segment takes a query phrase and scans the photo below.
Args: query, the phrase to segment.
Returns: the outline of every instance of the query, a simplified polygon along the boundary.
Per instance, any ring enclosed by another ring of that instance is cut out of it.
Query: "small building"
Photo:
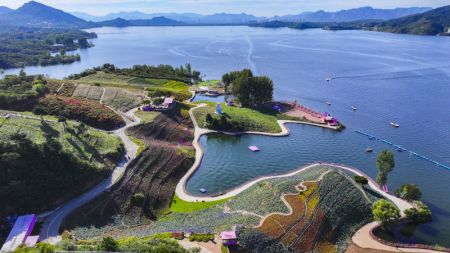
[[[35,214],[30,214],[32,215],[19,216],[15,222],[13,227],[10,232],[5,242],[0,251],[1,252],[11,252],[15,250],[19,246],[24,243],[28,245],[35,245],[39,238],[33,237],[30,238],[30,236],[36,223],[37,218]]]
[[[167,97],[164,99],[163,106],[166,107],[168,109],[172,108],[175,104],[174,98],[172,97]]]
[[[177,240],[182,240],[186,237],[185,236],[184,232],[172,232],[171,235],[171,237]]]
[[[221,233],[220,236],[222,240],[222,244],[225,246],[230,246],[237,245],[237,239],[236,232],[234,231],[225,231]]]

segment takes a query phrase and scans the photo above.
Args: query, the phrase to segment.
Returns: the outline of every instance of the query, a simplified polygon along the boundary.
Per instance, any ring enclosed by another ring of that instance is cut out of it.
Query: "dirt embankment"
[[[148,148],[144,151],[128,166],[124,175],[120,181],[109,190],[68,216],[62,225],[63,229],[69,229],[79,226],[103,226],[111,223],[119,217],[121,222],[130,225],[144,224],[156,218],[157,212],[169,206],[177,183],[192,165],[194,160],[192,147],[193,133],[191,123],[174,114],[161,114],[151,123],[137,126],[128,130],[128,134],[140,139],[147,144]]]

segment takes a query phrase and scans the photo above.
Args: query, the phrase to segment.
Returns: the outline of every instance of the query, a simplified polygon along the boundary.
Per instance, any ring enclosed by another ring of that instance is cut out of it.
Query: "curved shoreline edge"
[[[281,137],[288,136],[290,133],[289,129],[284,124],[290,123],[311,125],[335,130],[335,128],[327,125],[323,125],[306,122],[289,120],[279,120],[277,121],[283,131],[276,133],[255,132],[253,131],[233,133],[235,132],[224,132],[207,129],[199,127],[194,115],[194,110],[195,110],[206,105],[202,104],[189,110],[189,114],[194,126],[194,135],[193,146],[195,149],[195,162],[179,182],[176,187],[175,192],[180,199],[190,202],[196,202],[203,201],[208,202],[226,199],[235,196],[261,181],[269,179],[287,177],[295,175],[301,172],[312,168],[321,165],[329,166],[348,171],[354,174],[366,177],[369,179],[369,186],[383,196],[389,199],[397,205],[402,212],[406,209],[412,207],[412,205],[405,201],[387,193],[381,190],[379,185],[370,177],[358,169],[352,168],[348,166],[330,163],[316,163],[308,165],[285,174],[265,176],[252,180],[230,190],[224,194],[216,197],[208,196],[203,197],[190,195],[186,188],[188,180],[192,177],[199,167],[203,157],[203,150],[199,142],[201,136],[211,133],[219,133],[229,135],[235,135],[252,134],[277,137]]]

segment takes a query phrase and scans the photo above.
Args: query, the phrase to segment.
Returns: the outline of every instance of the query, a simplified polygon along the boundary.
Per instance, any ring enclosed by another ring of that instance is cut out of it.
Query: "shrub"
[[[424,223],[432,221],[432,213],[428,206],[421,204],[420,203],[418,208],[410,208],[405,210],[404,212],[408,220],[413,223]]]
[[[104,238],[103,239],[99,247],[101,251],[102,250],[112,252],[116,252],[118,249],[118,245],[117,241],[112,238],[112,237],[109,236]]]
[[[399,195],[399,197],[409,201],[414,200],[418,200],[421,198],[422,194],[420,190],[416,185],[412,184],[404,184],[395,192],[398,197]]]
[[[395,205],[388,201],[383,199],[380,199],[374,203],[372,208],[372,212],[376,221],[380,222],[383,226],[385,229],[390,224],[397,221],[400,217],[400,212],[398,208]]]
[[[359,183],[360,184],[364,185],[368,184],[368,180],[367,178],[363,176],[355,175],[354,178],[355,182]]]
[[[190,118],[189,111],[185,109],[181,109],[180,113],[183,119],[188,119]]]
[[[208,242],[214,240],[214,235],[212,234],[191,234],[188,238],[189,241],[204,242]]]
[[[141,205],[143,204],[145,199],[145,195],[143,193],[139,192],[140,193],[137,193],[133,195],[133,199],[132,200],[135,205]]]

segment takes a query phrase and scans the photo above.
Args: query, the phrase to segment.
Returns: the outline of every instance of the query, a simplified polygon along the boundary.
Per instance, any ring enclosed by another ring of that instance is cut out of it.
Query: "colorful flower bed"
[[[125,125],[125,123],[122,118],[109,108],[96,102],[85,99],[71,98],[49,95],[42,99],[41,99],[39,104],[45,109],[47,114],[54,115],[65,116],[70,119],[78,120],[94,127],[106,130],[112,130]]]

